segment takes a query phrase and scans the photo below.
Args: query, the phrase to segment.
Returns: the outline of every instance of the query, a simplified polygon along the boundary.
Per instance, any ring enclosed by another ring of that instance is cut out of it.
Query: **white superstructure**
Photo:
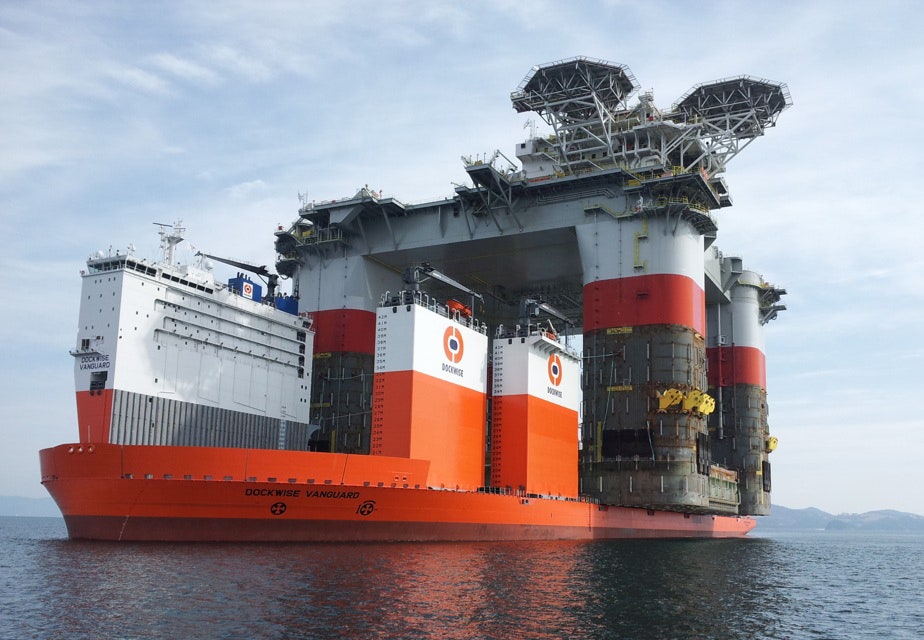
[[[313,335],[310,319],[277,309],[272,300],[260,301],[261,287],[240,274],[228,286],[217,283],[206,266],[174,265],[173,246],[183,239],[178,225],[170,235],[162,230],[164,261],[153,264],[127,253],[89,258],[83,278],[75,363],[75,377],[81,433],[87,440],[127,444],[171,444],[308,449],[311,430],[308,424]]]

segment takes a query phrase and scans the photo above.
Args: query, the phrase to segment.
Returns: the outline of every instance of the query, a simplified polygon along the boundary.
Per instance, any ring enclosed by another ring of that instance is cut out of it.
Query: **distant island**
[[[924,533],[924,516],[892,510],[884,510],[872,511],[860,514],[844,514],[834,515],[815,508],[793,509],[773,504],[770,516],[757,518],[757,532],[765,531],[808,530],[871,532],[893,532]],[[52,498],[31,498],[11,496],[0,496],[0,516],[57,517],[62,517]]]
[[[792,509],[773,504],[770,516],[757,518],[757,531],[808,530],[875,532],[893,532],[924,533],[924,516],[892,510],[879,510],[856,514],[831,514],[815,508]]]

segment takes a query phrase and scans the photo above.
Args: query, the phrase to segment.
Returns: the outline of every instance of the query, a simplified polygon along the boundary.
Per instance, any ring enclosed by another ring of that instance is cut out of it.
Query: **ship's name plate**
[[[79,366],[81,370],[88,370],[107,369],[111,366],[109,355],[94,355],[90,356],[81,356]]]
[[[325,490],[278,489],[264,488],[249,488],[244,491],[244,496],[261,497],[292,497],[297,498],[303,496],[309,498],[355,499],[359,498],[361,492],[355,491]]]

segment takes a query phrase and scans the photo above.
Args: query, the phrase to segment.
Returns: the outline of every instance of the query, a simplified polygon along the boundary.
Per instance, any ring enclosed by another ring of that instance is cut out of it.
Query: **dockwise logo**
[[[464,345],[463,340],[458,328],[454,326],[448,326],[444,334],[443,343],[444,353],[449,361],[455,364],[459,363],[462,358],[464,350]]]
[[[548,375],[549,379],[553,385],[558,386],[561,382],[563,374],[561,360],[557,354],[553,354],[549,356],[547,365]]]

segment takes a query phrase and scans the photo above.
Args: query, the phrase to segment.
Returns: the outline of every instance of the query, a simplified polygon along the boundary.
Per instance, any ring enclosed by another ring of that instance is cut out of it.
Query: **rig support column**
[[[668,215],[669,210],[650,209],[616,219],[597,212],[595,222],[577,228],[578,243],[584,268],[584,413],[581,491],[609,504],[694,510],[709,506],[709,446],[704,414],[709,410],[706,391],[705,322],[705,299],[703,285],[703,237],[683,215]]]
[[[278,266],[290,266],[289,274],[296,279],[297,291],[313,293],[299,298],[299,311],[310,313],[316,333],[313,368],[314,374],[311,393],[312,421],[320,427],[312,446],[315,450],[348,453],[369,453],[370,445],[376,307],[382,292],[401,289],[400,275],[368,258],[351,246],[347,237],[331,217],[348,215],[337,209],[320,211],[307,204],[302,210],[299,237],[294,239],[291,233],[277,235],[277,250],[282,256],[293,256]],[[349,211],[350,205],[346,203],[342,209]]]
[[[718,463],[738,472],[740,502],[739,513],[743,515],[769,515],[771,484],[769,454],[776,446],[776,439],[769,436],[763,325],[785,307],[777,304],[785,291],[768,285],[756,272],[743,270],[741,258],[716,256],[728,302],[707,305],[708,331],[709,393],[717,398],[717,410],[709,419],[713,458]]]

